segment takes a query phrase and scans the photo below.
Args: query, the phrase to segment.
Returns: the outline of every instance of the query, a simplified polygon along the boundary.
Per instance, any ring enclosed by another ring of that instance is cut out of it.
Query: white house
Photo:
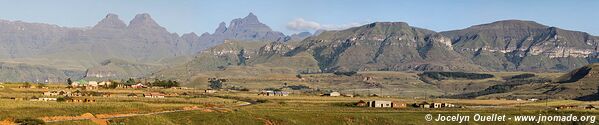
[[[108,81],[103,81],[97,84],[100,86],[108,86],[112,85],[112,82]]]
[[[88,87],[89,86],[97,87],[98,86],[98,82],[96,81],[89,81],[88,83]]]
[[[325,94],[325,96],[338,96],[342,95],[338,92],[333,92]]]
[[[392,102],[390,101],[371,101],[367,102],[368,107],[392,107]]]

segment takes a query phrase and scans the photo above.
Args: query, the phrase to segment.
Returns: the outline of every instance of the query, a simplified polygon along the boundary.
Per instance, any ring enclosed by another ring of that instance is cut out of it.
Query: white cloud
[[[314,21],[309,21],[302,18],[297,18],[287,23],[287,27],[289,30],[300,31],[306,31],[325,30],[340,30],[358,26],[362,25],[364,24],[356,23],[352,23],[340,25],[337,25],[321,24]]]
[[[311,21],[307,21],[302,18],[298,18],[293,20],[289,22],[288,21],[287,27],[288,29],[298,31],[312,30],[316,30],[321,29],[322,26],[319,23]]]

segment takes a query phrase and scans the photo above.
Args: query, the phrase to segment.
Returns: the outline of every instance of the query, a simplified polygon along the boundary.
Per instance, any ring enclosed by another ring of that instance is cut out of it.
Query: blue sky
[[[213,32],[221,21],[228,24],[231,19],[245,17],[250,11],[259,17],[260,21],[268,25],[273,29],[288,34],[304,31],[312,31],[316,29],[338,29],[372,22],[389,21],[397,21],[406,22],[413,26],[439,31],[461,29],[473,25],[508,19],[532,20],[546,25],[559,27],[565,29],[583,31],[599,36],[599,1],[589,0],[412,0],[293,0],[172,0],[45,0],[0,0],[0,19],[15,20],[21,20],[29,22],[40,22],[72,27],[93,26],[108,13],[114,13],[119,15],[121,19],[128,23],[136,13],[149,13],[157,22],[171,31],[179,33],[195,32],[199,34],[206,32]]]

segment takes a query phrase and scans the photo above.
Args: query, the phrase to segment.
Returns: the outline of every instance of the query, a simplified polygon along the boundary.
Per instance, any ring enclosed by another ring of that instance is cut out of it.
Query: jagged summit
[[[111,13],[110,13],[106,15],[104,19],[102,19],[99,23],[94,26],[94,28],[112,28],[119,29],[127,27],[127,26],[123,21],[119,19],[118,15]]]
[[[246,30],[265,31],[272,31],[272,29],[266,25],[262,23],[258,20],[257,16],[252,13],[249,14],[249,15],[243,18],[238,18],[231,21],[229,25],[228,29],[235,30]]]
[[[132,28],[149,27],[160,27],[151,17],[150,15],[146,13],[141,13],[143,14],[137,14],[130,22],[129,27]]]
[[[242,19],[249,23],[260,23],[257,16],[252,13],[251,11],[247,16]]]
[[[214,33],[216,34],[223,33],[227,30],[226,23],[225,22],[221,22],[218,27],[215,31]]]
[[[278,41],[282,42],[288,39],[286,35],[280,32],[274,31],[268,26],[264,24],[259,21],[257,16],[250,12],[246,17],[242,18],[237,18],[230,21],[228,28],[225,22],[221,22],[212,34],[208,33],[205,33],[200,36],[200,42],[207,47],[214,46],[224,42],[226,40],[253,41],[272,41],[270,42]]]

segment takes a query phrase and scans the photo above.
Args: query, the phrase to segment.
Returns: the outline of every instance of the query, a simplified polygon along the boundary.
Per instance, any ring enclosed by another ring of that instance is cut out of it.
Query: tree
[[[72,85],[73,82],[72,81],[70,78],[67,78],[67,83],[69,86]]]
[[[247,56],[246,58],[246,56],[245,49],[241,49],[241,50],[238,55],[238,61],[239,59],[238,65],[246,65]]]
[[[213,89],[221,89],[223,85],[222,81],[223,83],[223,80],[222,79],[212,78],[210,78],[209,81],[210,84],[209,85],[210,88]]]
[[[127,85],[132,85],[136,84],[136,82],[133,78],[129,78],[125,83]]]

